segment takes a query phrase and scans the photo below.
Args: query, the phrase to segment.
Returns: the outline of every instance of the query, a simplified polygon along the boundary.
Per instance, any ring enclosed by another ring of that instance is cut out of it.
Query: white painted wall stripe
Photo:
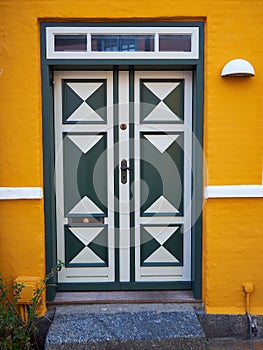
[[[225,186],[208,186],[204,188],[204,195],[205,199],[214,198],[246,198],[263,197],[263,185],[227,185]]]
[[[42,199],[43,197],[43,191],[41,187],[0,187],[0,200],[6,200],[27,199]]]
[[[250,198],[263,197],[263,185],[226,185],[224,186],[208,186],[204,188],[204,195],[205,199],[214,198]],[[43,191],[41,187],[0,187],[0,200],[5,200],[28,199],[43,199]]]

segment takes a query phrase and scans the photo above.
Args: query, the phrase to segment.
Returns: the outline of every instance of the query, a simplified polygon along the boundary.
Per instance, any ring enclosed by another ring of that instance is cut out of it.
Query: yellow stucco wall
[[[251,312],[257,314],[263,314],[263,308],[262,297],[263,293],[262,272],[262,242],[263,222],[262,217],[263,207],[263,203],[262,199],[254,198],[250,199],[226,199],[228,200],[217,199],[209,200],[205,210],[207,226],[206,237],[206,254],[205,271],[206,286],[205,293],[206,299],[207,311],[213,313],[240,313],[244,312],[244,295],[242,285],[244,283],[253,283],[255,289],[251,296]]]
[[[148,20],[152,21],[205,20],[205,111],[204,115],[205,149],[207,164],[207,185],[261,184],[262,178],[263,64],[263,28],[262,23],[263,1],[231,0],[198,0],[182,1],[166,0],[160,1],[140,0],[77,0],[0,0],[0,94],[1,98],[0,111],[0,150],[0,187],[43,187],[41,118],[41,93],[39,20],[57,21],[62,20]],[[229,313],[244,313],[244,297],[241,283],[249,281],[254,282],[255,290],[251,298],[251,312],[263,314],[263,280],[262,276],[263,234],[263,199],[208,199],[204,213],[203,250],[204,254],[203,275],[203,297],[208,312]],[[19,274],[25,275],[30,274],[45,276],[44,237],[44,213],[42,200],[0,201],[0,270],[5,278],[10,281]],[[245,58],[253,64],[257,75],[253,79],[221,79],[220,72],[225,63],[234,58]]]

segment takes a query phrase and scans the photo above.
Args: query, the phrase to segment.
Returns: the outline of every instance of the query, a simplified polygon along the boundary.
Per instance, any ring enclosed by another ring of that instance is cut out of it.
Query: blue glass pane
[[[114,52],[139,52],[154,51],[154,35],[92,35],[91,42],[92,51],[107,52],[107,51]]]
[[[83,52],[87,51],[87,36],[85,35],[55,35],[55,51],[78,52]]]
[[[166,52],[191,52],[191,35],[160,35],[159,38],[159,51]]]

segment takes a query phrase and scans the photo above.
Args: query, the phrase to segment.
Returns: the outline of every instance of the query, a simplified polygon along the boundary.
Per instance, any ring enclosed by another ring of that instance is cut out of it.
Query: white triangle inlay
[[[85,154],[96,144],[100,141],[103,136],[104,135],[67,135],[68,138]]]
[[[90,249],[87,247],[85,247],[79,254],[70,261],[70,263],[81,263],[85,264],[89,263],[94,264],[99,263],[103,263],[105,262]]]
[[[103,83],[101,82],[96,83],[96,82],[91,83],[93,82],[88,83],[87,82],[83,83],[67,83],[67,84],[77,95],[83,99],[83,101],[84,101],[96,91]]]
[[[162,100],[177,87],[181,83],[169,82],[150,82],[146,83],[145,81],[144,85],[155,95],[160,99]]]
[[[161,246],[151,255],[143,262],[148,263],[171,263],[178,262],[178,260],[168,251],[163,247]]]
[[[144,135],[147,140],[150,141],[162,154],[180,135],[157,135],[154,134],[150,135]]]
[[[87,245],[92,241],[93,241],[96,236],[103,230],[103,228],[97,227],[88,227],[90,228],[84,227],[75,228],[69,227],[70,231],[83,243],[86,245]]]
[[[81,200],[81,201],[77,203],[75,207],[73,207],[69,213],[70,214],[104,214],[98,206],[86,196],[84,196]]]
[[[159,227],[161,226],[155,227],[147,226],[146,228],[144,225],[145,230],[149,232],[155,239],[157,241],[162,245],[177,231],[178,227],[164,227],[166,226]]]
[[[100,117],[98,113],[97,113],[85,102],[83,102],[70,116],[67,120],[68,121],[103,121],[103,118]]]
[[[179,213],[179,211],[166,199],[161,195],[144,213],[157,213],[155,214],[164,213]]]
[[[159,122],[166,121],[173,121],[180,120],[177,115],[173,112],[171,110],[165,103],[161,101],[147,116],[145,119],[144,117],[144,121],[161,121]]]

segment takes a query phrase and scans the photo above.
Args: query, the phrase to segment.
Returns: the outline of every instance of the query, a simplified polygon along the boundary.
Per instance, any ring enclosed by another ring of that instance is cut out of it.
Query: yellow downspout
[[[244,283],[243,285],[243,289],[245,293],[245,312],[248,314],[250,314],[250,294],[254,291],[254,287],[252,283]]]

